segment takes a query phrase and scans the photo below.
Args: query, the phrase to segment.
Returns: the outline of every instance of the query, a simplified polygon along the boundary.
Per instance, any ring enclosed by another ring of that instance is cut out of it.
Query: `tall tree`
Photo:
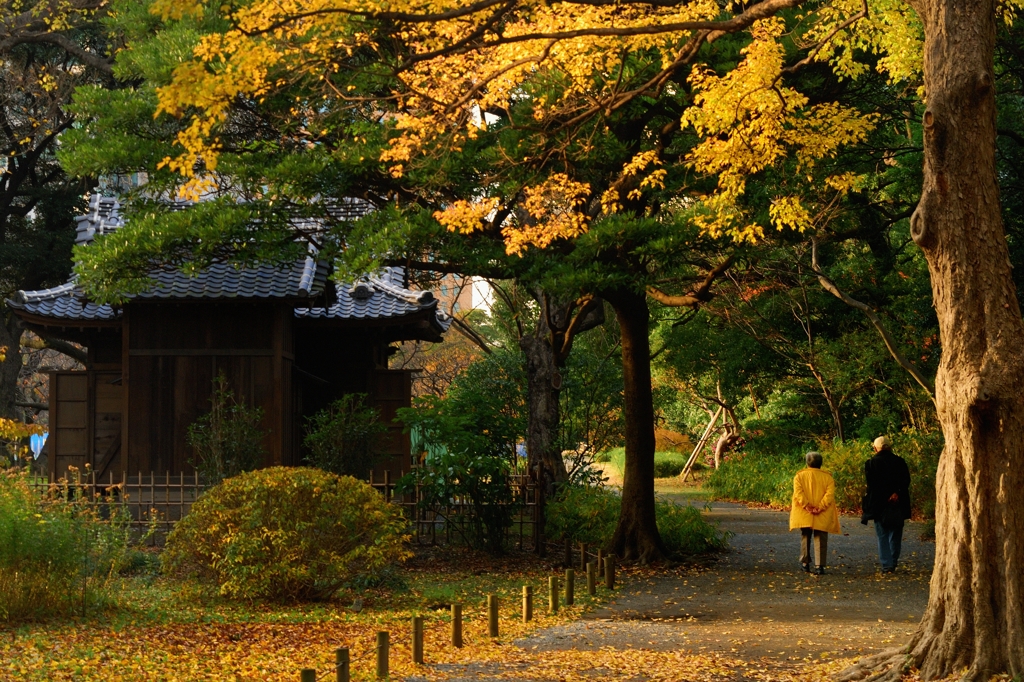
[[[74,233],[74,215],[84,208],[83,196],[88,184],[85,180],[68,177],[56,160],[57,138],[75,122],[68,109],[75,87],[88,82],[108,82],[113,62],[105,53],[110,42],[99,13],[104,3],[96,0],[74,0],[64,3],[40,2],[7,2],[0,4],[0,149],[3,158],[0,176],[0,298],[8,297],[19,289],[33,289],[63,283],[69,274]],[[5,308],[0,317],[0,347],[7,348],[6,359],[0,363],[0,416],[11,417],[21,414],[18,403],[25,401],[16,384],[22,364],[20,321]]]
[[[1021,487],[1022,406],[1014,391],[1022,377],[1018,345],[1022,325],[999,208],[995,158],[994,43],[1001,10],[994,0],[911,0],[915,13],[893,0],[806,3],[811,16],[803,18],[811,48],[804,59],[784,60],[786,33],[778,13],[805,4],[797,0],[765,0],[728,15],[716,3],[590,4],[485,1],[469,6],[440,4],[428,14],[403,4],[384,12],[343,9],[327,2],[311,7],[261,0],[238,9],[227,7],[233,30],[202,45],[196,61],[180,68],[175,85],[162,91],[163,107],[174,114],[200,108],[179,139],[183,150],[167,161],[184,174],[194,173],[199,161],[212,170],[218,158],[217,128],[240,93],[256,99],[273,91],[276,81],[303,64],[318,74],[333,73],[339,53],[365,49],[382,35],[363,29],[377,18],[423,39],[405,59],[414,93],[396,95],[421,107],[396,119],[408,134],[394,144],[385,158],[397,175],[417,148],[437,143],[454,119],[465,132],[451,139],[455,148],[473,135],[472,102],[485,111],[515,97],[535,66],[559,59],[570,74],[614,73],[619,54],[665,45],[663,67],[638,87],[622,90],[613,78],[587,100],[550,100],[546,109],[562,113],[575,109],[579,116],[560,119],[565,126],[621,108],[638,97],[679,93],[670,76],[703,54],[702,47],[730,33],[750,30],[751,39],[736,67],[724,75],[701,68],[690,81],[699,101],[684,119],[702,139],[690,162],[697,171],[717,176],[717,189],[701,202],[708,213],[694,221],[708,231],[753,240],[763,231],[742,206],[747,179],[791,152],[805,164],[835,151],[835,143],[859,139],[858,119],[833,106],[812,106],[783,83],[789,69],[818,60],[853,78],[864,70],[855,57],[865,47],[885,55],[883,66],[894,79],[912,77],[922,60],[926,95],[924,188],[911,224],[912,236],[928,258],[944,356],[936,380],[936,401],[947,444],[940,466],[937,518],[937,559],[927,615],[907,651],[927,677],[939,677],[967,665],[970,680],[997,672],[1024,673],[1021,596],[1024,502],[1012,493]],[[772,224],[802,229],[812,221],[799,192],[790,185],[771,202]],[[550,244],[552,235],[578,235],[580,223],[549,223],[543,234],[521,229],[509,234],[510,248]],[[167,12],[202,11],[200,3],[167,3]],[[850,190],[850,178],[838,177],[831,184]],[[191,188],[203,187],[203,173],[197,174]],[[899,677],[901,667],[893,664],[887,675]]]

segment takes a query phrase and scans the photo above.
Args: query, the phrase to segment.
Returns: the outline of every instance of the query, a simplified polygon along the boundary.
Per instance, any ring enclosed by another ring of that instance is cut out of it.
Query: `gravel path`
[[[920,541],[921,524],[909,523],[904,533],[903,555],[898,574],[883,576],[878,571],[876,543],[873,527],[861,525],[857,517],[842,517],[843,535],[829,535],[827,575],[807,576],[798,565],[799,533],[788,531],[788,513],[715,502],[707,516],[734,533],[730,550],[709,566],[684,569],[634,587],[609,605],[568,626],[541,631],[519,644],[540,650],[559,648],[637,647],[703,652],[721,652],[748,658],[768,657],[783,662],[829,657],[845,658],[893,646],[911,633],[927,603],[928,583],[934,556],[934,543]]]
[[[921,524],[909,523],[904,533],[903,554],[898,574],[882,576],[878,571],[876,543],[872,525],[861,525],[858,518],[842,517],[843,535],[829,535],[828,572],[823,576],[808,575],[799,567],[799,533],[788,531],[788,513],[715,502],[706,516],[734,534],[730,550],[706,565],[679,567],[654,578],[628,583],[617,599],[572,624],[543,630],[514,644],[526,651],[539,653],[563,650],[638,649],[721,654],[755,664],[762,670],[793,670],[810,661],[852,657],[895,646],[909,636],[925,608],[935,545],[920,540]],[[453,666],[454,679],[469,682],[498,679],[530,681],[529,669],[486,665]],[[684,495],[666,495],[686,504]]]

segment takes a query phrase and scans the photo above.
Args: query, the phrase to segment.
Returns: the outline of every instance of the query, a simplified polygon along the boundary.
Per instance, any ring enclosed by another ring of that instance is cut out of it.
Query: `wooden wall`
[[[291,343],[292,308],[279,302],[134,302],[125,313],[123,359],[127,389],[127,414],[124,435],[129,455],[128,472],[192,472],[191,451],[186,442],[187,427],[209,411],[214,379],[223,372],[237,399],[263,410],[263,428],[266,432],[267,466],[291,463],[292,436]]]
[[[71,466],[84,473],[88,466],[102,478],[112,471],[119,474],[123,463],[121,454],[122,402],[121,373],[117,371],[93,371],[55,372],[50,374],[51,398],[51,420],[50,471],[57,477],[67,476]]]

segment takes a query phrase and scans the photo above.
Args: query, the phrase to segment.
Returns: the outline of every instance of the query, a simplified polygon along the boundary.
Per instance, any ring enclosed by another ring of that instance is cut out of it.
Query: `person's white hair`
[[[876,438],[873,442],[873,446],[876,451],[880,451],[884,449],[888,449],[892,447],[889,439],[883,435]]]

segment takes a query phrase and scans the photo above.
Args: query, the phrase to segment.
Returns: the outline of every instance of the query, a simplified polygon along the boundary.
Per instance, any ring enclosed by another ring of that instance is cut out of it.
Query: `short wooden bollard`
[[[528,622],[532,620],[533,614],[533,593],[532,586],[523,586],[522,593],[522,616],[523,622]]]
[[[389,633],[385,631],[379,631],[377,634],[377,645],[376,652],[377,662],[376,677],[379,679],[387,679],[389,676]]]
[[[615,579],[615,568],[614,564],[615,558],[614,556],[605,557],[605,585],[607,589],[612,590],[614,589]]]
[[[549,613],[554,614],[558,612],[559,603],[558,578],[552,575],[549,579]]]
[[[488,595],[487,599],[488,615],[488,631],[489,637],[494,638],[499,637],[499,598],[495,595]]]
[[[451,642],[453,647],[460,648],[463,646],[462,628],[462,604],[452,604],[451,609],[451,614],[452,618],[451,625]]]
[[[604,577],[605,559],[603,550],[599,549],[597,553],[597,562],[598,578]]]
[[[418,665],[422,665],[424,661],[423,656],[424,630],[424,621],[422,616],[414,616],[412,619],[412,662]]]
[[[596,590],[597,576],[597,565],[595,560],[587,564],[587,572],[586,577],[588,594],[592,597],[596,596],[597,588]]]
[[[580,571],[585,571],[588,561],[588,547],[587,543],[581,543],[580,548],[580,565],[579,567]]]
[[[350,682],[350,653],[348,648],[340,648],[336,650],[336,682]]]
[[[302,669],[300,673],[300,682],[316,682],[316,671],[313,669]]]
[[[568,607],[574,604],[575,574],[574,569],[570,568],[566,570],[565,577],[565,603]]]

